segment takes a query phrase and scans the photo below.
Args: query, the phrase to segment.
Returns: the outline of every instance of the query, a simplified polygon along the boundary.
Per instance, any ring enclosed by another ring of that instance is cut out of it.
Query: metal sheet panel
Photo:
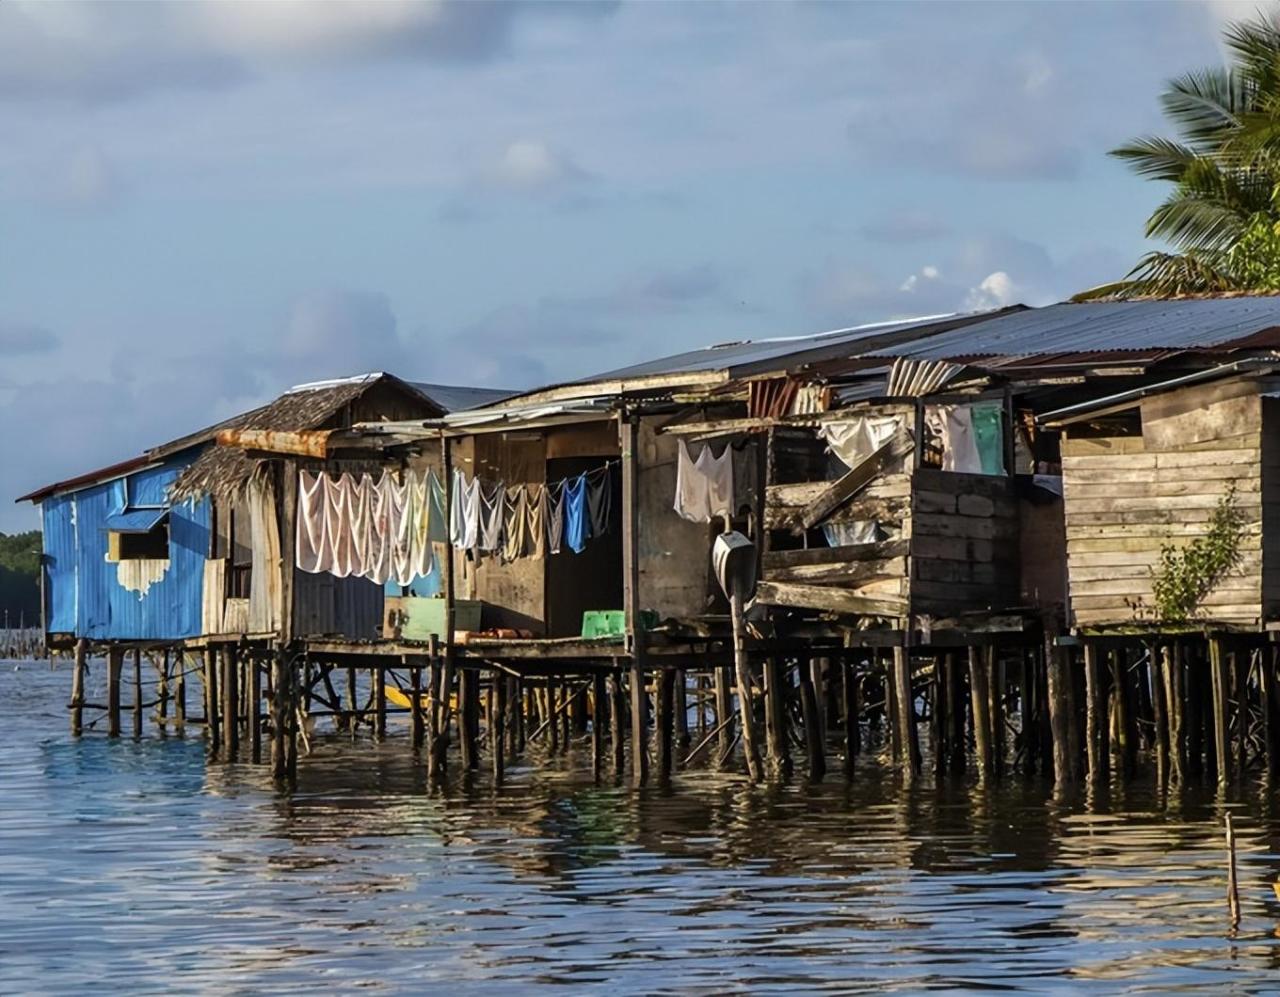
[[[991,355],[1010,356],[1091,351],[1215,348],[1250,339],[1247,345],[1257,348],[1280,347],[1280,295],[1208,299],[1064,303],[1002,315],[962,328],[876,350],[876,355],[936,359]]]
[[[151,532],[168,514],[168,510],[163,508],[156,509],[133,509],[107,516],[104,522],[104,529],[119,533],[141,534]]]
[[[47,626],[51,633],[71,633],[76,631],[77,561],[75,494],[66,494],[47,498],[42,502],[43,548],[48,614]]]

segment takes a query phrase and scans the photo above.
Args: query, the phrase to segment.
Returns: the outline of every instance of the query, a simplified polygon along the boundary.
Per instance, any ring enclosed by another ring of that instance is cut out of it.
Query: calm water
[[[753,790],[733,778],[685,773],[673,793],[595,787],[568,761],[556,770],[518,766],[500,791],[482,777],[440,799],[429,799],[403,738],[376,746],[333,738],[302,763],[298,793],[284,798],[251,766],[206,765],[200,738],[109,742],[96,732],[74,743],[66,733],[67,669],[6,663],[0,680],[0,993],[65,992],[105,983],[115,989],[238,992],[373,988],[389,991],[509,991],[561,985],[611,992],[920,989],[1272,992],[1280,990],[1280,906],[1270,886],[1280,873],[1280,810],[1259,786],[1223,802],[1208,794],[1161,800],[1150,787],[1114,791],[1109,801],[1051,801],[1040,783],[1014,779],[988,794],[962,782],[899,793],[890,777],[865,765],[857,784]],[[1235,812],[1240,833],[1244,923],[1233,937],[1226,926],[1221,818],[1224,806]]]

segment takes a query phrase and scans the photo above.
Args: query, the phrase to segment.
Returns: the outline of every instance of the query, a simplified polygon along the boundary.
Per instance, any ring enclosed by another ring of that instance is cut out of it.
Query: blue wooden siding
[[[209,547],[210,509],[208,500],[171,507],[169,515],[169,564],[136,591],[121,585],[119,565],[108,561],[107,517],[125,512],[127,508],[167,505],[167,488],[195,455],[187,455],[119,479],[44,500],[43,510],[49,631],[96,639],[176,639],[200,635],[204,561]]]

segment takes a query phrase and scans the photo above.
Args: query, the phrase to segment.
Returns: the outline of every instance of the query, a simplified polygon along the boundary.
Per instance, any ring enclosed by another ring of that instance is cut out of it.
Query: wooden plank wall
[[[1134,601],[1151,609],[1151,575],[1164,543],[1185,543],[1202,534],[1220,498],[1234,482],[1238,508],[1245,518],[1242,560],[1237,570],[1205,598],[1203,615],[1208,619],[1242,625],[1256,625],[1262,614],[1262,413],[1256,383],[1231,382],[1172,392],[1146,400],[1142,407],[1142,435],[1095,437],[1067,434],[1062,442],[1070,603],[1074,625],[1087,627],[1135,621]]]
[[[912,476],[910,530],[911,581],[910,600],[911,612],[937,616],[976,611],[1006,609],[1018,605],[1020,580],[1018,507],[1012,477],[967,474],[920,467]]]

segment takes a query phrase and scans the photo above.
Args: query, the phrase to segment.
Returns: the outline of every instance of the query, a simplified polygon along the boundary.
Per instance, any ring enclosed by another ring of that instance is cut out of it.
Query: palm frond
[[[1203,151],[1217,146],[1224,136],[1238,129],[1238,116],[1251,110],[1250,89],[1238,75],[1229,70],[1217,67],[1193,72],[1171,81],[1160,99],[1166,115],[1175,124],[1185,140]]]
[[[1171,140],[1158,137],[1143,137],[1110,151],[1109,155],[1125,161],[1139,175],[1147,178],[1172,182],[1178,182],[1191,164],[1198,158],[1199,154],[1188,146]]]

